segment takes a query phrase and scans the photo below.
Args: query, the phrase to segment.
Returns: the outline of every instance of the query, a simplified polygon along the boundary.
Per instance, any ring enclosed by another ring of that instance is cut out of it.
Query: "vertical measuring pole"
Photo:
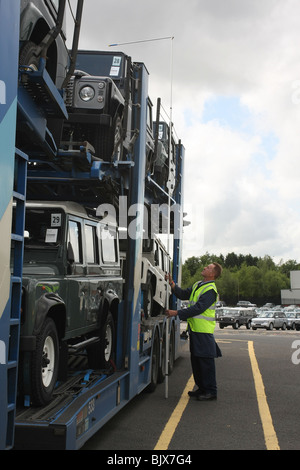
[[[172,137],[172,127],[173,97],[172,98],[173,90],[173,43],[174,37],[171,37],[171,50],[170,73],[170,108],[169,131],[169,142],[168,163],[168,167],[170,170],[171,159]],[[165,368],[166,366],[165,383],[165,398],[168,398],[168,383],[169,361],[169,345],[170,335],[169,337],[170,321],[167,317],[166,326],[166,361]],[[168,188],[168,228],[167,245],[167,249],[168,255],[170,252],[170,228],[171,206],[170,190],[170,186],[171,185],[167,184]],[[166,308],[169,309],[169,284],[167,281],[166,304]]]

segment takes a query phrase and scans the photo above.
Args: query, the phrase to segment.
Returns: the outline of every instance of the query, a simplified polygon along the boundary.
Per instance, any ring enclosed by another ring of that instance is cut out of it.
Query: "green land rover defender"
[[[60,372],[66,374],[68,351],[85,351],[88,359],[88,367],[95,369],[109,369],[114,358],[118,305],[122,298],[123,282],[121,274],[118,241],[118,232],[115,222],[106,217],[102,221],[79,204],[71,202],[27,202],[26,208],[22,295],[20,357],[19,366],[20,382],[25,394],[30,395],[32,403],[36,405],[44,405],[50,402]]]

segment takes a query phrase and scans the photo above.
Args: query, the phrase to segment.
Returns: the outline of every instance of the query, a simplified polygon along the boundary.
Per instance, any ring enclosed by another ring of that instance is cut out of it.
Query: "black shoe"
[[[202,393],[200,389],[193,391],[189,391],[188,394],[190,397],[196,397]]]
[[[215,400],[217,399],[217,395],[214,395],[209,393],[207,394],[198,394],[196,398],[197,398],[198,401],[204,401]]]

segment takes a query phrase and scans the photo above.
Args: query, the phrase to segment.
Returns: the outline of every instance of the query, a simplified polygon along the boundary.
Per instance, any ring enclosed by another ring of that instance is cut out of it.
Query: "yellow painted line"
[[[154,449],[155,450],[167,450],[169,446],[171,440],[180,420],[189,400],[188,391],[193,389],[194,385],[194,380],[192,375],[189,380],[183,392],[177,405],[167,423]]]
[[[215,341],[219,344],[231,344],[235,342],[249,343],[248,342],[248,340],[242,340],[234,339],[226,340],[228,339],[221,340],[218,339]]]
[[[253,341],[248,341],[248,349],[251,363],[255,386],[258,404],[259,411],[262,423],[265,441],[266,446],[267,450],[280,450],[278,441],[276,433],[274,429],[272,419],[266,397],[265,390],[261,374],[259,369],[254,350]]]

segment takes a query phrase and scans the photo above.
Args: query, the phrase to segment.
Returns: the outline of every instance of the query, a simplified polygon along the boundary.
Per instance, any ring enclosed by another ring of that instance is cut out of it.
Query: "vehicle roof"
[[[270,309],[271,310],[266,310],[259,312],[258,312],[260,317],[261,316],[268,314],[279,314],[279,313],[284,315],[285,317],[285,312],[284,312],[280,310],[276,310]]]
[[[83,54],[102,55],[107,55],[112,56],[121,55],[127,57],[129,56],[123,52],[119,51],[105,51],[95,50],[79,49],[77,52],[77,54]]]
[[[225,307],[221,307],[221,309],[225,310],[238,311],[242,310],[247,311],[255,310],[255,308],[254,307],[246,308],[242,306],[240,307],[229,307],[223,306]]]
[[[71,201],[26,201],[26,207],[38,208],[42,209],[43,208],[52,209],[50,208],[57,209],[62,209],[65,213],[73,215],[79,217],[83,217],[83,218],[92,220],[113,226],[117,225],[115,220],[112,216],[108,214],[105,218],[100,218],[93,214],[89,212],[87,208],[75,202]]]

